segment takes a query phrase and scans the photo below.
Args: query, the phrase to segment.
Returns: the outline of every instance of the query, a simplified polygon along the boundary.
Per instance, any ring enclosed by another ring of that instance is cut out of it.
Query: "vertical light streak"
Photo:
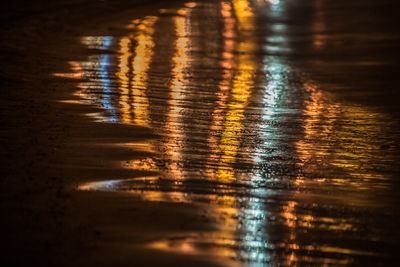
[[[240,38],[237,48],[240,53],[237,59],[237,71],[233,79],[231,95],[232,99],[228,106],[226,117],[224,124],[224,129],[219,146],[222,153],[219,163],[219,170],[218,172],[219,180],[223,182],[232,182],[235,180],[233,167],[231,165],[235,162],[243,133],[243,128],[244,112],[251,94],[251,90],[254,84],[254,76],[256,69],[256,65],[255,56],[252,54],[257,46],[255,38],[253,34],[255,22],[253,13],[248,1],[235,0],[233,5],[236,12],[237,22]]]
[[[228,183],[233,182],[237,179],[235,169],[232,165],[236,162],[243,137],[244,127],[245,111],[249,102],[255,83],[255,75],[258,67],[256,53],[258,46],[255,34],[255,16],[248,0],[238,0],[233,2],[233,6],[236,13],[238,31],[237,36],[238,43],[236,47],[238,54],[236,57],[236,72],[232,80],[231,99],[227,106],[227,111],[219,147],[222,155],[219,162],[218,177],[219,181]],[[267,244],[265,233],[263,232],[265,221],[265,216],[264,205],[260,198],[250,198],[242,202],[240,209],[237,209],[238,215],[238,221],[234,222],[241,241],[238,246],[242,248],[238,252],[238,256],[251,266],[266,262],[269,258],[265,251]],[[237,205],[237,199],[233,198],[226,205],[231,207]]]
[[[180,125],[184,110],[182,101],[185,97],[186,86],[188,82],[187,77],[188,69],[190,65],[190,28],[190,8],[183,8],[177,11],[182,16],[175,16],[174,21],[176,38],[175,45],[175,52],[172,59],[173,67],[171,71],[172,77],[170,84],[170,98],[168,102],[169,108],[167,119],[166,128],[169,133],[168,142],[166,145],[166,150],[170,163],[168,167],[170,173],[175,180],[183,179],[182,160],[182,153],[181,151],[184,146],[182,139],[184,139],[184,133]]]
[[[225,2],[221,2],[221,14],[223,19],[224,27],[222,32],[223,40],[223,45],[222,58],[220,65],[223,71],[222,80],[219,84],[219,92],[217,93],[218,99],[216,103],[216,107],[213,111],[210,126],[211,133],[208,139],[208,145],[211,152],[208,162],[208,165],[214,165],[219,159],[220,149],[218,145],[219,137],[217,134],[223,127],[224,118],[224,114],[223,114],[227,107],[227,102],[229,97],[230,89],[231,89],[235,63],[234,51],[236,43],[235,39],[236,35],[235,27],[236,23],[231,3]],[[216,179],[214,168],[207,168],[206,172],[209,179]]]
[[[148,98],[146,94],[148,73],[154,51],[154,43],[152,37],[154,33],[154,25],[157,21],[157,17],[149,16],[141,20],[138,20],[134,28],[135,32],[133,36],[121,38],[119,42],[119,71],[115,74],[119,78],[120,86],[119,90],[120,92],[119,104],[121,112],[121,122],[128,124],[133,124],[149,127],[148,106],[149,108]],[[132,38],[136,45],[132,54]]]
[[[152,37],[154,33],[154,26],[158,18],[153,16],[149,16],[142,19],[136,20],[132,28],[136,31],[130,36],[121,38],[119,44],[120,49],[119,66],[119,71],[115,74],[119,79],[120,84],[119,91],[119,103],[121,115],[121,122],[127,124],[133,124],[146,127],[150,127],[149,109],[149,101],[146,92],[148,85],[148,73],[154,52],[154,42]],[[155,162],[152,158],[143,158],[145,159],[133,160],[128,162],[124,162],[123,167],[137,170],[150,171],[156,171],[157,169]],[[149,144],[145,150],[153,153],[153,147]],[[137,45],[134,48],[132,54],[132,47],[133,43]],[[126,146],[134,146],[137,144],[126,144]]]
[[[152,37],[154,33],[154,25],[157,20],[157,17],[149,16],[140,21],[142,22],[137,26],[138,34],[134,38],[137,44],[134,51],[135,56],[132,61],[132,72],[133,76],[131,93],[133,97],[133,101],[134,123],[141,126],[149,127],[149,101],[146,92],[147,86],[148,72],[154,51],[154,43]]]
[[[111,56],[105,53],[100,55],[94,55],[90,57],[88,62],[82,62],[81,65],[85,65],[87,66],[83,69],[84,75],[88,75],[91,81],[82,87],[87,88],[101,89],[104,93],[101,99],[101,105],[109,112],[109,116],[105,119],[112,122],[117,122],[116,111],[116,107],[114,107],[111,101],[112,86],[110,77],[111,75],[109,72],[109,67],[111,63]],[[91,49],[108,50],[111,46],[113,41],[113,37],[109,36],[88,36],[82,38],[82,43],[86,45]],[[94,116],[103,121],[104,117],[97,114]],[[96,78],[93,77],[91,72],[96,71],[98,72]],[[100,87],[97,83],[99,79],[101,83]],[[93,97],[86,94],[88,97],[93,99]],[[100,101],[96,97],[95,101]]]
[[[119,80],[120,85],[119,88],[119,106],[121,117],[120,119],[122,123],[127,124],[132,124],[133,122],[130,99],[129,94],[131,83],[128,73],[130,72],[130,60],[132,56],[131,47],[131,40],[127,37],[122,37],[119,42],[119,54],[120,52],[118,68],[119,68],[116,74]]]
[[[323,5],[323,1],[319,0],[314,0],[315,16],[315,18],[311,26],[313,34],[312,36],[314,48],[319,49],[326,45],[327,39],[326,40],[326,35],[323,33],[326,31],[325,16],[323,11],[324,9]]]

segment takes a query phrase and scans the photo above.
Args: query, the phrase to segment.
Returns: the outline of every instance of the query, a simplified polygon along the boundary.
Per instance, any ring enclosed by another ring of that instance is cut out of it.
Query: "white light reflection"
[[[262,122],[259,126],[260,141],[261,140],[265,141],[256,148],[254,160],[256,164],[262,164],[266,149],[270,150],[276,148],[275,142],[277,129],[272,126],[272,122],[276,115],[282,112],[279,108],[279,102],[285,88],[288,87],[287,75],[290,71],[290,67],[284,63],[283,59],[278,56],[265,56],[263,62],[264,68],[263,70],[266,75],[266,85],[262,97],[262,102],[263,106],[260,113]],[[286,27],[282,24],[272,24],[270,27],[274,35],[267,37],[266,41],[269,44],[263,47],[266,51],[275,54],[272,52],[279,52],[282,48],[288,46],[288,39],[284,32]],[[278,0],[274,1],[269,1],[272,5],[269,7],[272,17],[279,18],[283,13],[283,4]],[[264,179],[258,170],[253,180],[254,181],[259,181]]]
[[[109,65],[110,60],[110,56],[106,54],[101,56],[99,70],[100,74],[99,77],[101,78],[102,86],[102,87],[104,91],[104,96],[102,100],[102,103],[103,107],[107,109],[109,113],[109,121],[112,122],[117,122],[117,118],[116,109],[112,104],[111,102],[111,98],[110,94],[112,93],[110,76],[108,71],[107,68]]]
[[[240,252],[240,256],[244,261],[248,262],[248,266],[258,266],[262,265],[271,260],[271,255],[267,251],[268,248],[271,248],[271,244],[269,244],[269,238],[265,232],[266,222],[266,213],[264,204],[262,199],[258,197],[253,197],[246,200],[246,207],[241,211],[243,230],[243,235],[241,238],[243,243],[242,248]]]
[[[278,5],[280,2],[280,0],[266,0],[266,2],[268,2],[273,5]]]
[[[290,71],[290,67],[284,63],[279,57],[269,56],[264,58],[264,70],[266,74],[267,83],[262,97],[263,108],[261,110],[261,118],[262,122],[259,126],[259,131],[260,139],[264,142],[258,146],[255,152],[255,156],[254,161],[259,164],[262,164],[263,160],[262,156],[265,155],[265,151],[277,148],[277,144],[275,143],[276,137],[276,130],[271,122],[277,119],[274,117],[278,114],[282,113],[282,111],[279,107],[279,103],[283,93],[283,90],[288,86],[286,78],[286,74]],[[262,179],[261,174],[257,173],[254,181],[258,181]]]
[[[238,256],[249,266],[262,266],[271,260],[271,256],[268,252],[269,244],[269,238],[266,232],[266,209],[263,200],[268,191],[263,192],[248,192],[251,193],[258,193],[259,197],[253,197],[243,200],[240,205],[238,228],[240,239]],[[238,64],[239,74],[244,73],[248,75],[238,75],[234,81],[240,82],[241,94],[241,99],[246,100],[243,104],[246,104],[248,99],[250,99],[251,92],[254,86],[254,74],[258,66],[258,60],[254,57],[254,53],[258,50],[258,43],[255,34],[257,25],[255,19],[254,8],[248,0],[233,2],[236,14],[238,27],[238,35],[246,38],[245,41],[240,42],[237,49],[244,54],[238,56]],[[272,116],[274,111],[278,85],[281,79],[279,66],[271,64],[270,77],[267,87],[263,96],[264,106],[262,113],[266,120]],[[235,82],[233,84],[232,93],[234,96],[235,90]],[[256,176],[251,178],[252,182],[260,178]],[[229,111],[226,118],[229,122]],[[240,119],[239,113],[234,116]],[[262,155],[261,151],[255,154]],[[239,125],[234,125],[237,130]],[[270,138],[262,138],[266,141]],[[247,106],[243,105],[242,110]],[[260,132],[265,132],[262,128]],[[241,66],[244,69],[240,70]]]
[[[108,70],[110,63],[111,59],[109,54],[101,54],[100,56],[90,57],[91,60],[86,64],[90,67],[96,68],[99,73],[97,77],[101,80],[101,86],[97,86],[102,89],[104,93],[101,102],[102,105],[109,113],[106,119],[111,122],[117,122],[116,107],[113,106],[111,99],[111,95],[113,91],[111,87],[111,83],[110,74]],[[86,36],[81,39],[81,42],[91,49],[106,50],[110,48],[113,42],[113,37],[109,36]],[[95,82],[93,79],[91,82]]]
[[[105,50],[109,49],[112,44],[113,40],[113,37],[111,36],[87,36],[81,38],[81,42],[91,49],[96,49]]]
[[[265,162],[266,151],[270,151],[267,156],[269,157],[273,156],[274,151],[278,151],[277,134],[280,131],[275,127],[273,122],[281,120],[278,116],[284,112],[282,105],[282,99],[286,89],[289,87],[288,76],[292,69],[285,62],[283,58],[278,56],[278,53],[286,53],[290,51],[289,44],[286,33],[286,25],[278,23],[269,26],[270,30],[274,33],[266,39],[267,44],[262,47],[268,54],[263,60],[263,70],[266,75],[265,80],[265,86],[261,97],[262,103],[262,107],[260,111],[261,118],[261,122],[258,127],[259,138],[262,142],[255,148],[253,161],[256,165],[262,166]],[[265,206],[264,199],[271,195],[271,191],[263,189],[253,189],[251,193],[258,196],[249,198],[242,210],[243,215],[243,234],[242,238],[244,246],[241,255],[248,264],[248,266],[263,266],[272,260],[272,256],[268,251],[274,249],[274,245],[270,242],[270,238],[267,230],[267,211]],[[277,0],[268,2],[272,5],[268,5],[271,17],[278,18],[282,16],[284,12],[283,6],[281,2]],[[251,180],[254,184],[267,178],[265,173],[262,173],[263,169],[258,167]]]
[[[124,180],[108,180],[106,181],[94,182],[90,182],[82,184],[83,185],[78,186],[78,190],[87,191],[115,191],[116,185],[117,185],[123,181]]]
[[[269,54],[275,55],[281,53],[279,54],[284,54],[290,52],[291,50],[286,34],[287,32],[287,26],[284,24],[275,22],[268,26],[273,33],[273,34],[266,38],[267,43],[263,47],[265,51]],[[269,1],[270,5],[268,6],[269,12],[268,11],[269,17],[273,19],[273,21],[281,21],[285,16],[285,12],[284,3],[277,0],[273,1]]]

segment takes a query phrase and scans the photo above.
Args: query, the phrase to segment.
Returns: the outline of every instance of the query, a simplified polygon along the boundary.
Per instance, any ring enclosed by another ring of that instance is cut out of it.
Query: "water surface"
[[[150,128],[159,136],[138,144],[130,143],[125,146],[150,152],[155,156],[120,162],[124,168],[149,171],[155,175],[123,180],[109,180],[81,184],[80,190],[122,191],[140,195],[147,201],[188,202],[206,208],[218,227],[215,231],[182,236],[171,232],[171,238],[151,244],[154,248],[183,253],[223,257],[248,266],[277,265],[320,265],[327,264],[340,265],[390,262],[394,256],[395,245],[399,237],[397,207],[398,149],[399,121],[385,109],[364,104],[345,97],[334,88],[345,86],[354,97],[350,84],[331,82],[329,88],[317,79],[322,74],[311,71],[320,67],[336,69],[331,56],[340,51],[340,44],[361,38],[379,41],[399,38],[387,32],[379,36],[369,33],[336,33],[327,16],[331,11],[327,1],[232,0],[188,2],[180,8],[160,9],[157,16],[148,16],[133,20],[126,36],[86,36],[81,38],[82,45],[95,51],[85,62],[70,62],[75,75],[86,80],[80,84],[78,93],[85,101],[104,107],[105,112],[95,118],[108,122],[137,125]],[[378,66],[385,63],[353,57],[336,64],[360,66]],[[361,43],[349,43],[364,48]],[[335,71],[339,78],[345,75]]]

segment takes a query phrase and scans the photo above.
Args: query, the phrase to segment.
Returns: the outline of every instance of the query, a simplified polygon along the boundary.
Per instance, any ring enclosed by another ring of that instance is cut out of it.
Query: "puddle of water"
[[[290,58],[296,38],[284,21],[288,14],[288,1],[258,1],[234,0],[209,2],[189,3],[177,10],[162,9],[159,16],[149,16],[135,20],[128,27],[131,33],[124,37],[101,36],[87,36],[82,38],[82,44],[89,48],[103,50],[102,54],[91,55],[85,62],[70,62],[74,73],[68,76],[87,80],[79,85],[79,94],[84,101],[104,107],[105,111],[99,119],[117,123],[138,125],[151,128],[161,137],[136,146],[153,152],[157,156],[121,162],[122,167],[156,172],[157,176],[130,179],[93,182],[80,185],[79,190],[122,191],[138,195],[147,201],[190,202],[200,205],[207,204],[211,214],[221,221],[219,231],[215,233],[196,233],[191,237],[162,240],[153,244],[154,248],[201,255],[211,254],[221,256],[253,266],[276,262],[290,265],[298,263],[347,265],[369,257],[385,257],[384,253],[373,251],[370,248],[391,242],[383,234],[385,226],[379,218],[386,211],[386,199],[370,197],[386,193],[391,184],[390,171],[395,162],[394,153],[397,132],[393,132],[393,120],[388,114],[376,112],[369,108],[337,100],[296,69]],[[317,49],[328,40],[316,34],[313,43]],[[325,25],[311,24],[319,30]],[[369,207],[383,207],[367,211]],[[371,213],[378,217],[371,219]]]

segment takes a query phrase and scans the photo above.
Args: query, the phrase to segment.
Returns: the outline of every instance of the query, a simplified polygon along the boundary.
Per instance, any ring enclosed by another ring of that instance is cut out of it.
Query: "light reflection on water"
[[[291,36],[287,32],[288,26],[279,21],[286,11],[285,1],[262,1],[235,0],[209,3],[187,3],[182,9],[161,11],[169,15],[147,17],[133,21],[129,27],[131,34],[120,38],[104,37],[84,37],[81,42],[90,49],[113,50],[118,53],[94,55],[84,62],[70,62],[75,73],[67,77],[85,78],[89,81],[81,83],[79,94],[89,102],[102,105],[108,112],[101,117],[113,122],[138,125],[154,129],[162,137],[150,140],[142,149],[155,152],[158,156],[122,162],[124,168],[157,172],[158,176],[86,183],[80,186],[79,190],[129,191],[149,201],[208,203],[209,214],[216,218],[219,231],[165,241],[156,242],[152,247],[194,254],[217,255],[253,266],[258,266],[268,262],[279,262],[289,265],[304,262],[315,264],[349,264],[358,255],[374,255],[370,250],[343,246],[334,237],[349,234],[357,237],[362,234],[363,220],[342,215],[343,208],[335,206],[338,201],[351,210],[353,206],[369,204],[368,195],[386,186],[388,178],[379,169],[390,163],[385,154],[380,152],[380,145],[391,138],[387,133],[389,116],[353,104],[337,101],[312,81],[300,75],[289,61]],[[266,25],[258,23],[259,16],[269,16],[272,22]],[[338,189],[337,195],[326,199],[320,196]],[[318,242],[320,233],[331,235],[331,239]],[[169,44],[157,42],[162,36]]]

